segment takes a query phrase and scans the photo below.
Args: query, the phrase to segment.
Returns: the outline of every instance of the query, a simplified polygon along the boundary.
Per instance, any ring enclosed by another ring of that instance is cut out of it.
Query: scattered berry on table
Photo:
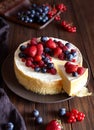
[[[39,115],[39,111],[36,109],[34,109],[31,114],[33,118],[34,117],[38,117]]]
[[[14,124],[11,122],[7,122],[9,123],[5,124],[5,130],[14,130]]]
[[[37,116],[39,117],[36,117],[35,122],[38,124],[42,124],[43,122],[43,118],[41,116]]]
[[[64,116],[66,113],[66,108],[60,108],[58,113],[60,117],[61,116]]]
[[[63,127],[61,123],[61,120],[53,119],[55,120],[51,120],[47,125],[45,130],[62,130]]]

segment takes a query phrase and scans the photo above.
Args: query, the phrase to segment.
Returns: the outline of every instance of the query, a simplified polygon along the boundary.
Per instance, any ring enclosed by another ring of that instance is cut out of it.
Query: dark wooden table
[[[9,35],[9,41],[8,45],[9,49],[9,53],[17,48],[18,45],[23,42],[34,37],[38,37],[43,35],[56,37],[67,40],[75,44],[81,51],[83,55],[87,60],[89,64],[91,74],[89,83],[88,84],[89,91],[93,91],[91,92],[94,93],[94,0],[81,0],[83,1],[75,0],[47,0],[49,1],[43,0],[45,1],[39,0],[34,0],[34,2],[45,3],[47,2],[51,4],[64,3],[67,7],[68,11],[63,14],[62,15],[62,19],[67,20],[71,22],[72,21],[77,27],[77,32],[75,33],[70,33],[63,30],[59,25],[59,23],[53,22],[50,24],[45,28],[41,30],[36,30],[29,28],[7,21],[8,22],[10,26]],[[17,108],[23,117],[25,121],[27,129],[28,130],[45,130],[45,127],[48,122],[53,119],[61,119],[64,127],[64,130],[94,130],[94,96],[80,98],[76,97],[64,102],[58,103],[51,103],[49,104],[39,103],[28,101],[18,96],[14,93],[12,92],[8,89],[6,89],[8,95],[11,101]],[[71,124],[64,122],[63,118],[59,118],[57,113],[59,109],[59,108],[63,107],[67,109],[68,111],[74,108],[78,109],[80,111],[84,112],[86,116],[84,121]],[[40,114],[43,118],[43,124],[39,125],[35,125],[35,123],[33,119],[32,121],[31,114],[32,110],[35,109],[35,108],[39,110]],[[7,87],[4,83],[3,86],[7,88]]]

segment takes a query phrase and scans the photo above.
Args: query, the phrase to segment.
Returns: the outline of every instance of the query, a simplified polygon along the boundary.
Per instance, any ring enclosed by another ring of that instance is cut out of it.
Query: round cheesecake
[[[48,94],[57,94],[62,92],[63,88],[62,77],[59,71],[60,71],[59,66],[62,65],[63,65],[68,61],[72,62],[79,65],[80,66],[82,66],[83,59],[80,51],[76,46],[71,43],[70,43],[67,41],[56,38],[50,37],[42,37],[38,38],[34,38],[23,43],[19,45],[14,54],[14,69],[16,77],[19,83],[28,90],[33,92],[45,95]],[[39,64],[43,62],[43,66]],[[48,58],[48,61],[45,60]],[[38,47],[41,46],[43,47]],[[40,44],[42,45],[39,45]]]

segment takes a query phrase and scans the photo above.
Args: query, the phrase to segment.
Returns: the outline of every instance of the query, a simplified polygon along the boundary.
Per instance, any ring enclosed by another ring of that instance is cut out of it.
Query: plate
[[[55,17],[61,13],[61,11],[59,11],[50,19],[45,23],[41,24],[42,23],[27,23],[22,21],[17,18],[17,13],[23,10],[23,11],[27,9],[29,6],[30,8],[31,2],[28,0],[18,0],[20,1],[15,1],[13,4],[13,1],[9,3],[6,1],[6,3],[5,2],[1,2],[2,6],[0,6],[1,7],[2,7],[0,10],[0,15],[7,19],[8,20],[9,20],[15,23],[28,27],[36,29],[43,29],[44,28],[53,21]],[[6,4],[6,8],[5,7]]]
[[[19,84],[16,78],[13,67],[13,58],[14,54],[12,52],[5,60],[2,67],[2,73],[3,79],[9,89],[16,94],[21,97],[27,100],[40,103],[54,103],[63,102],[72,98],[74,98],[67,95],[69,94],[64,93],[53,95],[43,95],[37,94],[27,90],[21,85]]]

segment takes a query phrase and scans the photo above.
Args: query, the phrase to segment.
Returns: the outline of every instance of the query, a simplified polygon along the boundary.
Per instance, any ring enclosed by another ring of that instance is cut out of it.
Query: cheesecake
[[[83,61],[82,55],[80,51],[76,46],[69,42],[61,39],[50,37],[43,36],[38,38],[33,38],[30,40],[24,42],[19,45],[14,54],[14,69],[15,75],[19,83],[26,89],[35,93],[41,94],[44,95],[49,94],[51,95],[61,93],[62,93],[63,88],[69,95],[72,95],[72,93],[67,91],[69,91],[67,84],[68,86],[72,80],[70,80],[69,76],[63,73],[63,68],[60,66],[64,66],[66,62],[70,61],[71,62],[76,64],[82,67]],[[75,86],[74,89],[70,89],[72,90],[74,94],[76,91],[76,89],[78,90],[79,83],[80,81],[80,76],[78,79],[76,77],[73,84],[71,85]],[[85,70],[86,74],[85,74],[87,77],[87,69]],[[60,68],[62,73],[61,75],[60,70]],[[75,84],[77,85],[77,88],[76,87]],[[84,75],[83,78],[85,77]],[[66,90],[65,88],[66,86]]]

